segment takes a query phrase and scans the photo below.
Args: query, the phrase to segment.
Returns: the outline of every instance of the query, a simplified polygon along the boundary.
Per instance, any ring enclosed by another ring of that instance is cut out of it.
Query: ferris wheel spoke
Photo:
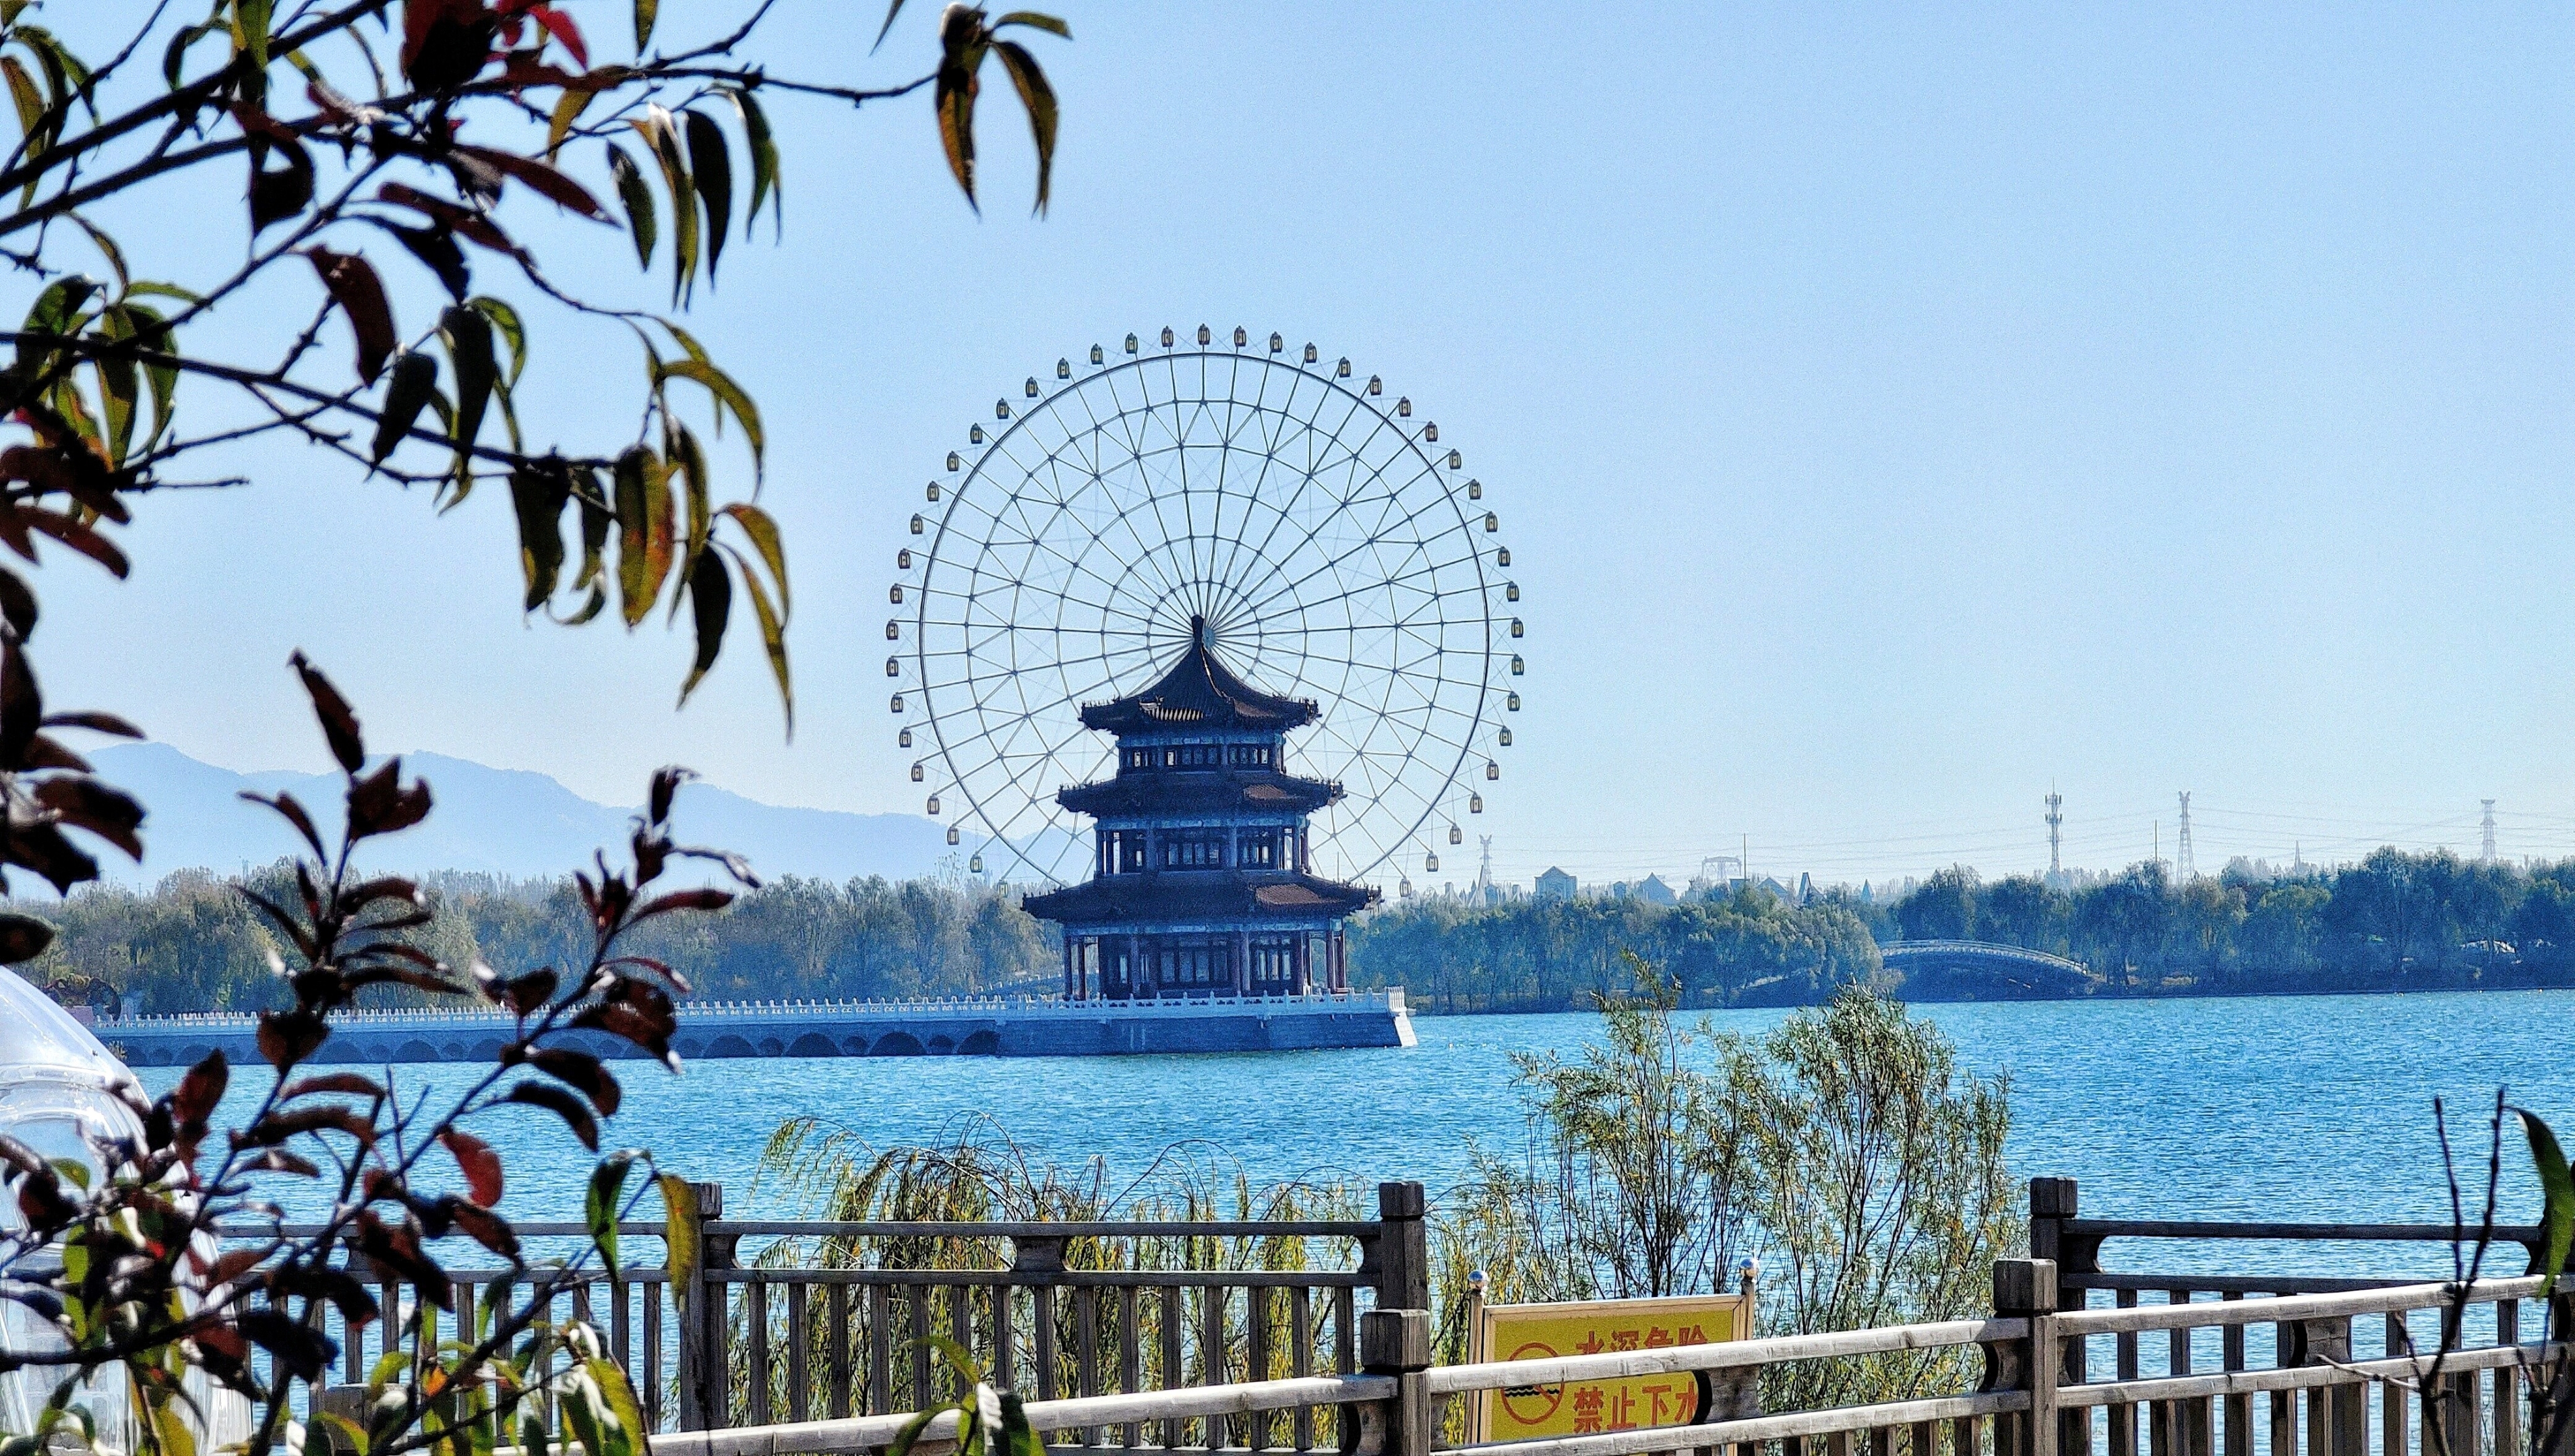
[[[1348,563],[1360,552],[1368,549],[1388,538],[1381,532],[1364,538],[1352,549],[1330,559],[1304,577],[1291,581],[1288,586],[1300,586],[1327,570],[1333,570]],[[1427,502],[1407,513],[1394,524],[1403,525],[1416,520],[1429,507]],[[1277,600],[1278,592],[1274,592],[1255,606],[1255,610],[1261,610]]]
[[[1345,588],[1328,596],[1304,599],[1299,589],[1323,573],[1318,571],[1283,587],[1296,607],[1307,611],[1407,588],[1432,596],[1452,595],[1412,586],[1424,578],[1435,580],[1443,573],[1458,571],[1476,559],[1471,549],[1465,556],[1425,562],[1406,571],[1363,574],[1359,585]],[[1280,593],[1275,592],[1257,605],[1256,610],[1265,610],[1277,604]],[[1332,565],[1336,567],[1356,557],[1354,552]],[[1425,555],[1416,548],[1404,555]]]

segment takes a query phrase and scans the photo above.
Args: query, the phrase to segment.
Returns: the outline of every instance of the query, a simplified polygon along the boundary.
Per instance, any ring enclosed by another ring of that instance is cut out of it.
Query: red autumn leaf
[[[438,1139],[454,1157],[466,1178],[473,1203],[487,1209],[498,1205],[503,1193],[503,1165],[499,1154],[479,1138],[449,1127],[438,1134]]]
[[[365,257],[355,254],[342,254],[317,246],[305,250],[333,299],[349,319],[357,344],[357,369],[362,382],[373,384],[399,345],[395,321],[380,279]]]
[[[594,218],[605,219],[605,211],[595,198],[570,177],[542,160],[487,148],[459,145],[455,150],[519,181],[560,205]]]
[[[560,43],[576,64],[587,70],[589,63],[586,43],[579,28],[570,16],[554,9],[551,5],[540,4],[527,11],[529,17],[541,25]]]

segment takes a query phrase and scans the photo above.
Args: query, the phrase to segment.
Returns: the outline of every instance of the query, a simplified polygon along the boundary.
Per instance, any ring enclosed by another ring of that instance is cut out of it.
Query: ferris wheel
[[[1340,782],[1346,793],[1310,820],[1313,869],[1347,881],[1432,873],[1497,783],[1519,702],[1519,591],[1484,488],[1430,420],[1344,360],[1234,329],[1230,348],[1203,325],[1193,347],[1170,330],[1066,359],[1003,396],[931,483],[896,563],[886,669],[912,777],[954,845],[975,834],[1000,875],[1060,883],[1087,875],[1093,856],[1088,827],[1056,802],[1057,790],[1116,771],[1110,740],[1082,726],[1079,710],[1149,686],[1203,635],[1225,666],[1264,691],[1317,702],[1320,720],[1288,740],[1288,770]]]

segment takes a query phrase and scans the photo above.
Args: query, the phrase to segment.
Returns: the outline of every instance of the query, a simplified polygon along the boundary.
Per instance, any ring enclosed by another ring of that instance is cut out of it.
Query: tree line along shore
[[[2178,881],[2154,862],[2113,874],[1983,879],[1967,868],[1945,869],[1887,899],[1837,887],[1799,903],[1756,888],[1701,890],[1667,906],[1637,898],[1415,897],[1377,908],[1353,923],[1350,953],[1354,985],[1402,984],[1422,1012],[1578,1010],[1633,983],[1627,954],[1661,968],[1687,1007],[1817,1004],[1851,983],[1905,996],[1907,978],[1881,961],[1878,946],[1899,939],[1974,939],[2045,950],[2083,963],[2088,995],[2249,994],[2527,987],[2575,983],[2575,860],[2525,865],[2388,849],[2341,867],[2284,871],[2240,859],[2218,874]],[[1060,959],[1054,927],[1023,912],[1017,890],[963,878],[829,881],[784,876],[719,915],[649,927],[637,949],[673,964],[704,997],[734,999],[906,998],[1051,989]],[[38,910],[62,933],[24,973],[62,998],[143,1014],[272,1007],[286,998],[272,966],[281,947],[242,887],[291,901],[294,879],[281,867],[239,878],[180,871],[147,891],[95,885]],[[580,964],[587,930],[571,881],[511,880],[476,874],[434,874],[421,881],[436,912],[427,946],[449,964]],[[1909,990],[1923,998],[2010,999],[2032,994],[2012,979],[1951,973]]]

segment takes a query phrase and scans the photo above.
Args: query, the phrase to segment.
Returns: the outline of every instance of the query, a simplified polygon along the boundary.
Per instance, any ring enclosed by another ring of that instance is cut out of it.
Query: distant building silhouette
[[[1573,899],[1577,891],[1577,882],[1574,877],[1555,866],[1536,876],[1534,896],[1539,899]]]
[[[1636,897],[1655,904],[1669,906],[1678,904],[1678,895],[1656,874],[1650,874],[1632,888]]]

